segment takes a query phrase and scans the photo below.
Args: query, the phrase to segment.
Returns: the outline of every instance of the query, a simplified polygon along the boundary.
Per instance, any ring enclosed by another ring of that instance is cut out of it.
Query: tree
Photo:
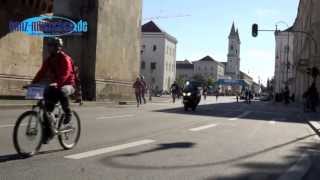
[[[179,87],[183,87],[185,83],[186,80],[182,77],[184,76],[179,75],[176,79],[176,81],[179,86]]]
[[[207,80],[207,86],[213,86],[214,85],[214,81],[212,77],[209,77]]]
[[[202,84],[206,84],[207,82],[207,80],[200,74],[195,74],[192,78],[192,79],[201,83]]]

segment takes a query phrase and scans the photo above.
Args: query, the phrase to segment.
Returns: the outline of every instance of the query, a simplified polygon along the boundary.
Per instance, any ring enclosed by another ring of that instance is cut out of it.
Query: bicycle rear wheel
[[[59,132],[58,133],[58,139],[61,146],[66,150],[68,150],[74,148],[78,142],[80,137],[81,131],[81,124],[80,119],[78,115],[74,110],[72,113],[73,115],[71,120],[70,123],[69,123],[65,125],[63,123],[64,118],[61,118],[58,125]],[[59,130],[61,129],[65,129],[63,131]]]
[[[18,118],[18,119],[15,125],[13,133],[13,140],[14,146],[18,154],[24,156],[31,156],[37,153],[39,150],[42,144],[43,132],[43,127],[39,116],[37,112],[33,111],[28,111],[24,113]]]

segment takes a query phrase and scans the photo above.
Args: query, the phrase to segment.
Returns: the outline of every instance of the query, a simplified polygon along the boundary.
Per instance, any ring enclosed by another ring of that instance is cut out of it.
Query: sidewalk
[[[20,108],[30,108],[31,106],[36,104],[38,102],[35,100],[10,100],[0,99],[0,110],[4,109],[8,109],[15,108],[13,109]],[[102,101],[83,101],[82,107],[102,106],[111,106],[113,107],[117,105],[135,105],[136,103],[136,101],[130,100],[117,100],[113,101],[109,100],[106,100]],[[147,102],[150,103],[162,103],[169,102],[170,98],[165,96],[163,97],[152,97],[152,101],[150,102],[146,96]],[[72,108],[73,107],[80,106],[79,103],[71,103]]]

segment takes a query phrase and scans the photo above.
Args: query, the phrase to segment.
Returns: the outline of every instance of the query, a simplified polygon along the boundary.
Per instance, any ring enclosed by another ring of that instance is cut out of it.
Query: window
[[[153,76],[151,81],[154,85],[155,82],[155,78]]]
[[[150,64],[151,70],[155,70],[156,68],[156,64],[157,63],[153,62]]]
[[[142,61],[141,64],[141,69],[145,69],[145,61]]]
[[[231,50],[235,49],[234,48],[231,44],[230,49]]]
[[[155,45],[153,45],[153,51],[156,51],[157,50],[157,46]]]

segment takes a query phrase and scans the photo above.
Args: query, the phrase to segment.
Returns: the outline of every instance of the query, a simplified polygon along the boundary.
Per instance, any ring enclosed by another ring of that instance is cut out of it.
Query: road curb
[[[320,123],[318,121],[314,121],[306,120],[306,121],[308,124],[317,135],[320,136],[320,130],[319,132],[320,128]]]
[[[304,178],[304,177],[307,173],[311,167],[312,163],[311,162],[310,156],[306,153],[304,153],[294,165],[290,167],[287,171],[278,178],[278,180],[300,180]]]
[[[115,105],[115,103],[113,102],[93,102],[95,103],[89,102],[85,102],[81,105],[78,103],[71,103],[70,106],[73,107],[87,107],[102,106]],[[7,109],[15,109],[30,108],[37,103],[22,103],[20,104],[4,104],[0,105],[0,110]]]

